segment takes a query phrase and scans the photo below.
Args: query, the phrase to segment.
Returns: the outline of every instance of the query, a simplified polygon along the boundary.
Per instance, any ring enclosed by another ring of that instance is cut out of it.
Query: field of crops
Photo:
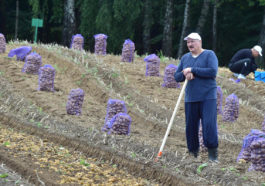
[[[265,173],[256,171],[247,171],[251,163],[243,162],[237,163],[237,157],[241,149],[244,137],[253,129],[261,130],[265,111],[265,83],[254,81],[253,75],[238,83],[231,80],[232,74],[227,68],[219,68],[217,81],[223,92],[223,108],[227,97],[234,92],[239,99],[239,114],[236,122],[224,122],[222,115],[218,115],[219,152],[219,165],[208,162],[207,153],[201,152],[196,160],[188,154],[186,148],[184,106],[183,99],[166,143],[162,158],[158,162],[154,162],[181,89],[182,83],[179,88],[166,88],[162,86],[165,67],[171,64],[179,64],[176,60],[160,57],[160,76],[146,76],[146,63],[143,56],[134,55],[134,62],[121,62],[121,56],[108,54],[104,55],[98,55],[84,51],[75,50],[56,45],[31,44],[26,42],[9,42],[5,53],[0,54],[0,161],[21,176],[30,183],[38,185],[76,184],[85,185],[95,184],[116,185],[247,185],[265,185]],[[21,46],[31,46],[33,50],[42,57],[42,65],[49,64],[55,69],[54,92],[38,90],[39,83],[38,76],[22,72],[24,62],[7,57],[8,51]],[[108,134],[102,131],[105,121],[109,99],[122,100],[132,121],[129,135]],[[81,115],[69,115],[66,110],[67,102],[70,91],[78,88],[84,90],[84,97]],[[0,183],[11,184],[11,174],[0,171],[0,175],[4,175]]]

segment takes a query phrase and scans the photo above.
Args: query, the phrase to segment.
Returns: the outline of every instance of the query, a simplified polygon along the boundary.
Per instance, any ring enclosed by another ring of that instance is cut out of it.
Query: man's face
[[[192,39],[188,38],[187,41],[187,46],[190,52],[192,53],[196,53],[200,51],[201,47],[201,41],[199,40]]]
[[[258,57],[259,55],[258,51],[257,51],[254,49],[252,53],[254,57]]]

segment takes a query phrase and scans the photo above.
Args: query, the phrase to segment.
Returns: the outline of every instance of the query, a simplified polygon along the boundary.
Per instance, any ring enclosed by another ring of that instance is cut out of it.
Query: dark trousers
[[[217,148],[218,146],[217,122],[217,106],[216,99],[209,99],[211,100],[207,100],[200,102],[185,102],[186,127],[186,137],[188,149],[191,152],[198,152],[199,150],[199,135],[198,137],[199,130],[200,118],[202,122],[202,126],[204,145],[208,148]]]
[[[250,58],[244,58],[246,59],[242,59],[237,61],[233,63],[231,63],[229,64],[229,68],[232,72],[240,74],[244,74],[242,75],[246,76],[250,73],[255,71],[257,69],[257,65],[252,63]]]

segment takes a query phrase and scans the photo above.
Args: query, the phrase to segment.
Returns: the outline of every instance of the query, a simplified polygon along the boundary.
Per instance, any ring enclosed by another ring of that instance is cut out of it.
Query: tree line
[[[215,51],[219,59],[219,66],[227,66],[233,54],[238,50],[242,48],[250,48],[257,44],[261,45],[265,52],[265,0],[0,0],[0,33],[3,33],[8,41],[15,39],[33,41],[34,29],[31,25],[31,18],[38,18],[43,19],[43,27],[38,30],[38,42],[47,43],[56,43],[69,46],[72,36],[80,32],[85,39],[85,49],[94,52],[94,34],[103,33],[108,36],[107,43],[107,49],[108,53],[121,54],[122,45],[125,39],[130,39],[135,43],[137,54],[141,55],[153,53],[175,58],[179,58],[188,50],[183,39],[189,32],[199,32],[203,39],[203,48],[211,49]],[[265,63],[263,57],[257,60],[258,66],[265,69]]]

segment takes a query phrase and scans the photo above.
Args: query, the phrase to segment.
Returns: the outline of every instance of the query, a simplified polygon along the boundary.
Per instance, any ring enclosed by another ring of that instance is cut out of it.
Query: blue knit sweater
[[[185,92],[185,102],[197,102],[209,99],[217,99],[217,92],[216,77],[218,69],[218,60],[214,52],[210,50],[204,50],[200,55],[195,58],[189,53],[185,54],[181,59],[180,63],[174,76],[177,82],[181,82],[185,80],[185,76],[183,74],[182,70],[186,68],[191,67],[191,71],[195,77],[195,79],[188,81],[188,83]]]

